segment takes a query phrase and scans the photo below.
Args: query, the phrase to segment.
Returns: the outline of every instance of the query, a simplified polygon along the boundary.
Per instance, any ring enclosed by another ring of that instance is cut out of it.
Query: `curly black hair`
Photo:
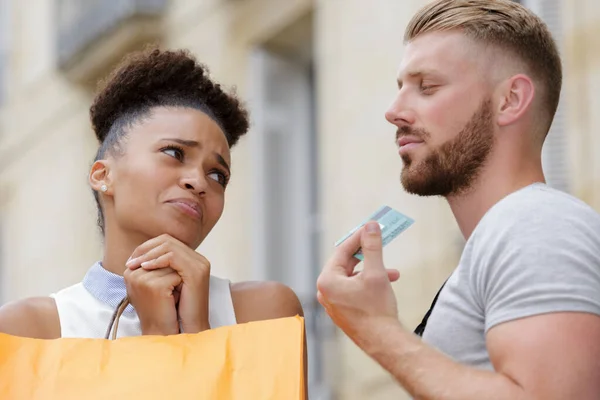
[[[95,160],[103,159],[109,153],[117,156],[121,151],[120,144],[131,126],[149,116],[153,108],[163,106],[188,107],[202,111],[215,121],[223,131],[231,149],[249,129],[248,113],[233,91],[228,93],[219,84],[212,81],[208,75],[208,68],[199,62],[186,50],[161,50],[155,47],[149,47],[144,50],[128,54],[106,79],[100,82],[99,90],[90,109],[90,116],[93,129],[100,144]],[[104,235],[104,218],[98,194],[95,190],[94,195],[98,210],[98,226]]]

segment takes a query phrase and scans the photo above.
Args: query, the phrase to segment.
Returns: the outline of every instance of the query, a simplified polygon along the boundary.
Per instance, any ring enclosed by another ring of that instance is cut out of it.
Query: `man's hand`
[[[334,322],[353,340],[360,344],[369,334],[369,329],[386,320],[398,321],[397,310],[397,302],[390,283],[399,279],[399,274],[398,270],[386,270],[383,264],[382,253],[382,241],[380,228],[378,222],[369,222],[340,245],[324,268],[317,282],[318,299]],[[352,255],[361,247],[364,257],[364,269],[358,273],[353,270],[359,261]]]
[[[128,269],[133,270],[141,269],[149,273],[166,269],[172,269],[182,278],[179,286],[175,287],[175,291],[179,291],[179,298],[177,309],[183,333],[197,333],[209,329],[209,298],[210,264],[208,260],[194,250],[170,236],[165,234],[144,243],[135,250],[127,264]]]

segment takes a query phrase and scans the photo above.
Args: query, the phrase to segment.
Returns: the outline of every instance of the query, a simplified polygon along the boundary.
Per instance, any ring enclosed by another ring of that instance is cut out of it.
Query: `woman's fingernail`
[[[149,266],[151,262],[150,261],[146,261],[146,262],[141,263],[141,267],[144,268],[148,266],[148,264]]]

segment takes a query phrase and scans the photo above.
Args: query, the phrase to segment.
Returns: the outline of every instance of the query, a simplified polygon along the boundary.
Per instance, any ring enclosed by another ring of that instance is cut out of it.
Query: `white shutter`
[[[252,145],[252,161],[254,170],[252,211],[254,219],[252,230],[254,275],[253,280],[276,280],[290,286],[300,298],[304,309],[308,351],[308,386],[310,398],[328,399],[329,385],[324,379],[323,365],[324,341],[320,324],[320,317],[323,313],[322,307],[317,303],[314,288],[320,268],[318,253],[319,235],[317,164],[316,151],[317,140],[314,127],[313,78],[309,67],[293,59],[259,47],[252,53],[251,76],[251,114],[253,118],[253,131],[249,134]]]
[[[254,236],[258,253],[255,270],[257,279],[272,279],[286,283],[297,291],[300,295],[312,293],[314,277],[309,267],[314,263],[310,223],[312,219],[311,199],[315,189],[311,173],[314,166],[312,158],[312,125],[311,98],[309,76],[303,67],[285,58],[264,49],[257,49],[253,55],[253,75],[254,91],[252,112],[255,130],[252,134],[254,147],[252,152],[255,170],[255,211]]]
[[[563,101],[564,95],[561,95],[561,100],[552,125],[545,142],[542,155],[543,168],[549,185],[553,187],[567,192],[570,191],[568,154],[567,125],[565,110],[565,105]],[[533,11],[546,23],[556,42],[559,50],[562,54],[563,44],[562,13],[561,8],[562,0],[522,0],[521,3]]]

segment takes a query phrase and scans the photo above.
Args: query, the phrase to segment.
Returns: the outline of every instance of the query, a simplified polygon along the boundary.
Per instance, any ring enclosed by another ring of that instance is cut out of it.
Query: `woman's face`
[[[193,248],[197,248],[218,221],[223,212],[225,188],[230,176],[230,152],[226,138],[222,130],[212,119],[202,112],[191,108],[158,107],[153,109],[151,115],[133,124],[121,143],[122,155],[109,160],[108,177],[110,190],[104,202],[105,221],[108,235],[113,226],[144,241],[166,233]]]

